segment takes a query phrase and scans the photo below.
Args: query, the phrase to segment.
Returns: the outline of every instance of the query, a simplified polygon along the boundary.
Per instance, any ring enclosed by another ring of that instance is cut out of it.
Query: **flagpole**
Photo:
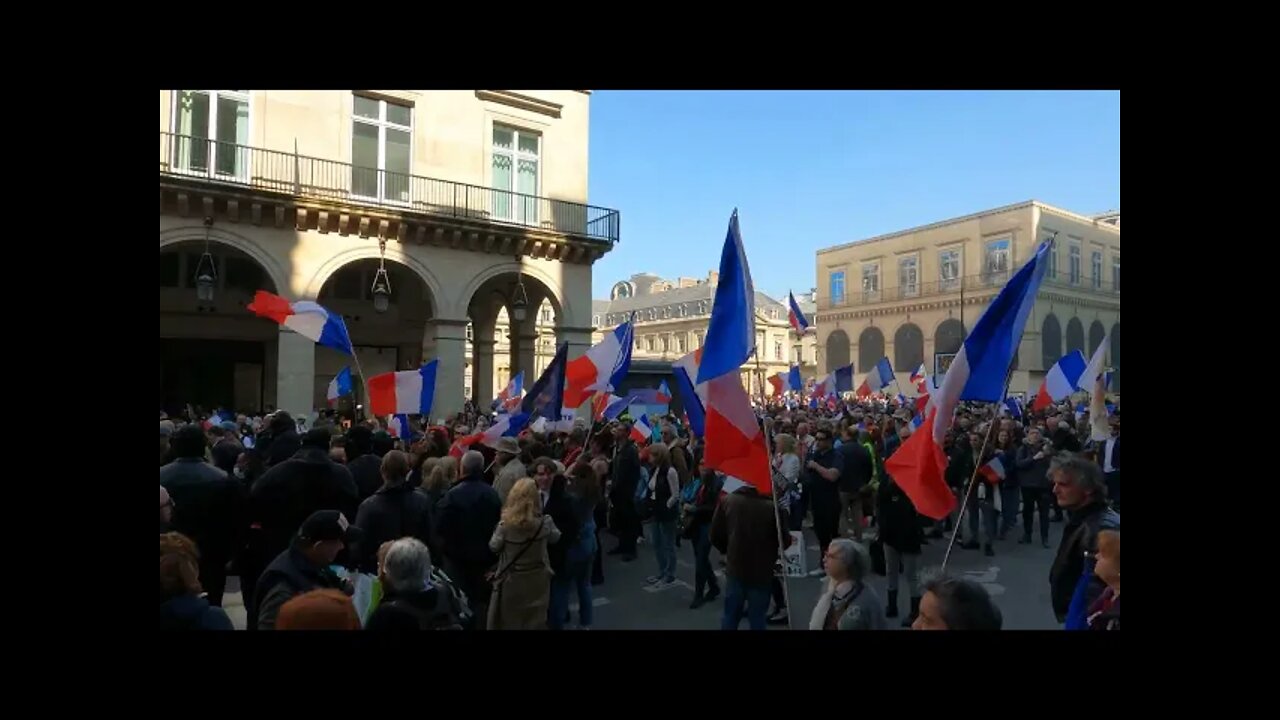
[[[367,381],[361,367],[359,359],[354,347],[352,345],[352,356],[356,369],[361,381],[361,387],[366,396],[364,402],[359,409],[362,414],[369,418],[370,410],[368,406],[370,401],[370,396]]]
[[[772,439],[770,435],[771,421],[768,417],[767,408],[764,402],[764,390],[760,387],[761,407],[764,416],[763,429],[770,480],[771,497],[775,515],[775,522],[778,538],[778,550],[782,576],[781,581],[783,588],[784,600],[787,606],[787,620],[788,630],[794,629],[792,625],[792,616],[794,611],[790,599],[784,541],[782,530],[782,522],[776,489],[772,479],[774,471],[772,465]],[[753,350],[757,373],[762,373],[758,349]],[[800,552],[805,553],[805,543],[802,532]]]

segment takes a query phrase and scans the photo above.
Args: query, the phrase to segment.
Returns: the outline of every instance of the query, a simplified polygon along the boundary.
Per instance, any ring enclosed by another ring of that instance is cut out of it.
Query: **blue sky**
[[[682,275],[700,277],[716,267],[730,212],[737,207],[756,288],[780,298],[812,287],[817,249],[1030,199],[1088,214],[1120,206],[1120,92],[1044,91],[922,92],[812,91],[596,91],[591,98],[589,203],[622,210],[622,241],[593,267],[593,298],[606,298],[612,283],[642,270],[671,278]]]

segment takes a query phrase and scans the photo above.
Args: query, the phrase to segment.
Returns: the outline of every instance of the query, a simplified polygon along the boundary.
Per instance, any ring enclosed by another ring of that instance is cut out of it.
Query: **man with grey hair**
[[[1069,515],[1063,529],[1062,539],[1050,573],[1051,595],[1054,612],[1059,622],[1063,622],[1066,629],[1087,629],[1087,610],[1104,590],[1106,584],[1093,573],[1098,544],[1098,535],[1101,530],[1120,530],[1120,515],[1108,506],[1105,481],[1100,467],[1094,462],[1082,456],[1070,453],[1061,453],[1053,458],[1049,472],[1057,502]]]
[[[382,601],[369,619],[366,630],[461,630],[461,608],[456,606],[456,599],[450,588],[432,582],[432,564],[428,546],[414,538],[402,538],[391,543],[382,564],[381,575],[385,593]]]
[[[458,583],[459,587],[470,600],[479,623],[487,616],[487,607],[491,588],[485,578],[487,571],[496,563],[497,557],[489,548],[489,542],[499,522],[502,506],[497,491],[484,481],[484,457],[477,451],[468,451],[462,456],[460,480],[443,496],[438,506],[439,532],[443,546],[445,571]]]
[[[920,606],[919,613],[911,627],[915,630],[1000,630],[1002,626],[1002,615],[983,586],[971,580],[939,575],[925,581],[925,591]]]
[[[870,556],[865,546],[846,538],[836,538],[829,543],[823,561],[827,576],[824,590],[815,607],[809,626],[810,630],[887,630],[883,604],[875,592],[865,581],[871,570]]]

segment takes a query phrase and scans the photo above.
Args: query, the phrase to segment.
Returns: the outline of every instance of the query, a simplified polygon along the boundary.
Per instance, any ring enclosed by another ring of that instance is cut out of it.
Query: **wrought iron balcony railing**
[[[620,213],[616,210],[438,179],[399,173],[204,138],[160,132],[160,174],[166,176],[202,178],[212,182],[260,189],[297,196],[392,208],[441,216],[476,219],[559,232],[613,244],[620,238]]]
[[[838,297],[822,296],[817,297],[817,306],[820,311],[846,307],[862,306],[904,301],[920,298],[953,295],[959,295],[964,292],[996,291],[1007,282],[1011,274],[1008,270],[911,285],[902,285],[874,290],[855,290]],[[1091,277],[1079,276],[1073,277],[1059,270],[1055,275],[1045,277],[1041,288],[1067,289],[1081,292],[1119,297],[1119,285],[1109,281],[1096,281]]]

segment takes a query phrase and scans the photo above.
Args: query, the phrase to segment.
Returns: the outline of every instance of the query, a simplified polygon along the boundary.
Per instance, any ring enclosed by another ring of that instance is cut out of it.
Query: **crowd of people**
[[[917,629],[1000,629],[1002,615],[982,584],[922,569],[922,546],[955,531],[959,550],[980,550],[991,557],[1006,540],[1050,548],[1053,525],[1062,526],[1049,577],[1053,611],[1065,628],[1119,630],[1119,411],[1110,418],[1111,438],[1092,443],[1087,420],[1065,405],[1017,418],[985,405],[962,406],[946,441],[947,481],[962,503],[941,522],[922,516],[883,465],[912,433],[912,409],[882,397],[813,408],[774,402],[757,410],[772,448],[773,497],[746,486],[725,494],[725,477],[702,463],[702,442],[672,415],[659,422],[655,437],[636,443],[629,420],[578,422],[569,432],[531,433],[461,449],[454,441],[487,427],[493,418],[471,406],[440,425],[418,426],[410,438],[394,438],[375,420],[356,422],[322,414],[309,429],[285,412],[233,418],[189,409],[179,417],[161,416],[161,628],[232,629],[222,605],[229,575],[238,575],[248,629],[563,629],[572,625],[571,600],[578,600],[578,629],[593,627],[593,587],[605,583],[603,555],[636,562],[641,536],[652,550],[655,571],[646,581],[657,589],[675,583],[677,549],[687,544],[695,569],[693,610],[723,596],[722,629],[790,624],[779,552],[809,527],[819,543],[822,566],[808,573],[824,582],[807,627],[815,630],[884,629],[892,622]],[[888,576],[885,598],[867,583],[872,573]],[[1003,470],[998,483],[977,470],[995,460]],[[724,557],[723,588],[711,559],[712,546]]]

